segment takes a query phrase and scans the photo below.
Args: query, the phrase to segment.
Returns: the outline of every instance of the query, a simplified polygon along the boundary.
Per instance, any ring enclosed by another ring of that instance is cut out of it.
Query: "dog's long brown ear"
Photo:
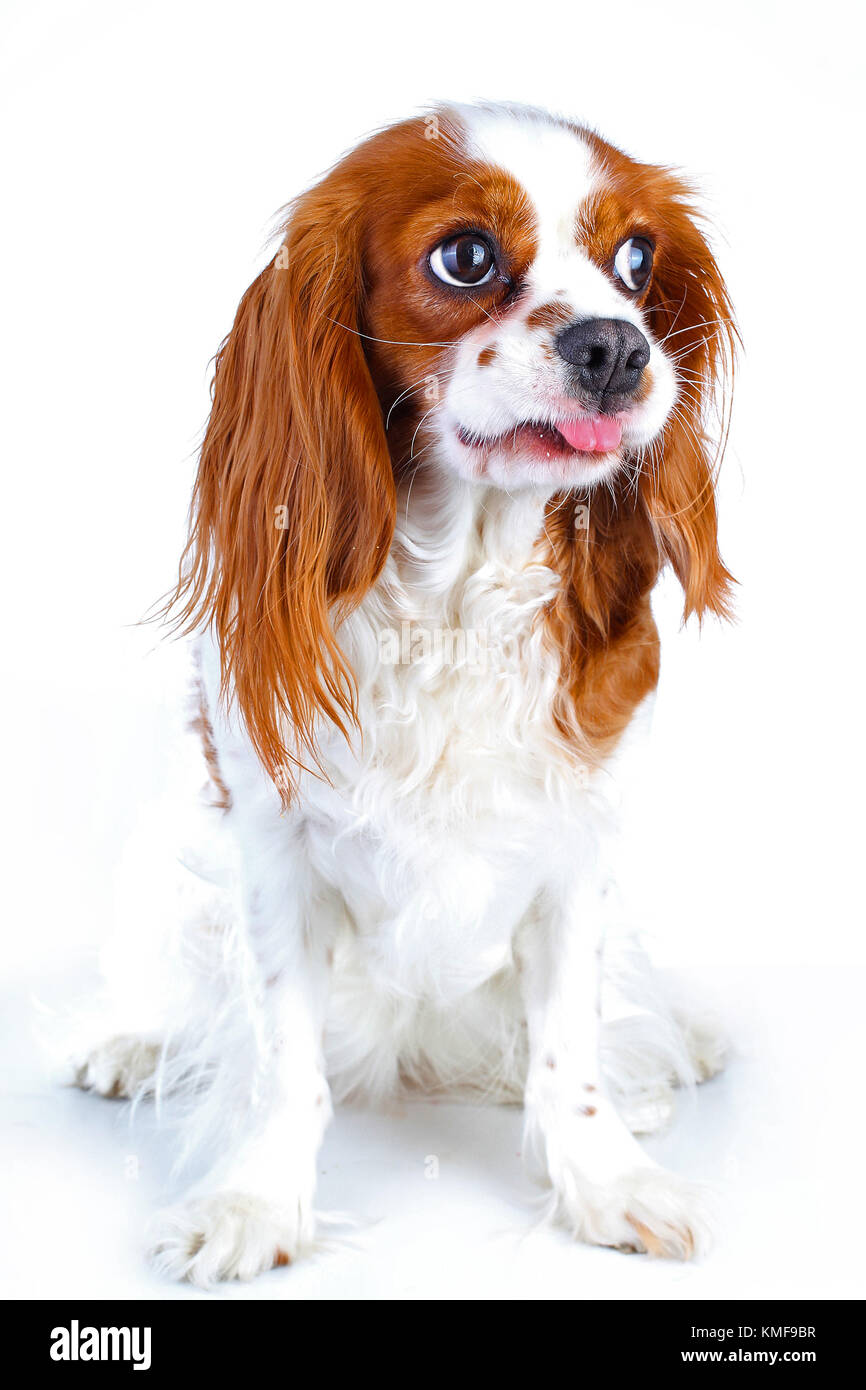
[[[641,481],[642,493],[664,558],[672,564],[685,594],[684,613],[729,615],[732,578],[719,556],[715,484],[725,440],[737,334],[728,293],[692,203],[689,187],[674,176],[659,170],[662,198],[659,224],[664,230],[657,248],[657,262],[648,303],[653,331],[676,362],[681,394],[663,435],[660,459],[654,456]],[[714,442],[708,431],[708,416],[715,407],[719,415],[720,439]]]
[[[335,640],[335,626],[366,594],[386,559],[396,517],[394,484],[379,404],[363,351],[361,324],[362,271],[357,209],[330,177],[295,204],[278,254],[243,296],[232,329],[217,355],[212,410],[205,435],[191,509],[190,534],[170,612],[183,628],[213,623],[221,654],[224,689],[232,686],[251,740],[266,770],[288,796],[300,765],[317,764],[316,726],[329,719],[347,734],[357,717],[354,678]]]

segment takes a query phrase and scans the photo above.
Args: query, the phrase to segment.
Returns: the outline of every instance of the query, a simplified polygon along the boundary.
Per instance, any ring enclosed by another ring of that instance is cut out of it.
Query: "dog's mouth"
[[[458,427],[457,436],[463,447],[484,453],[501,452],[528,454],[542,459],[564,458],[575,455],[591,456],[597,460],[618,450],[622,439],[622,425],[615,417],[601,415],[592,415],[554,421],[532,421],[522,422],[499,434],[492,436],[483,436],[463,426]]]

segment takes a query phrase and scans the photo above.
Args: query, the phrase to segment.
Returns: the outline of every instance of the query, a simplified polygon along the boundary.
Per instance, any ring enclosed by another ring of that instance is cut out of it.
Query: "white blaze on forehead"
[[[576,318],[623,318],[645,331],[639,311],[602,268],[595,263],[581,242],[580,229],[591,198],[606,186],[606,176],[592,148],[580,131],[531,108],[463,105],[454,109],[462,129],[466,155],[509,173],[522,188],[534,213],[537,249],[531,265],[523,278],[520,313],[524,316],[534,307],[555,300],[569,304]]]
[[[544,113],[523,109],[459,106],[457,113],[466,133],[467,151],[470,155],[505,170],[519,182],[533,205],[537,221],[540,240],[539,253],[546,257],[555,252],[562,254],[575,251],[575,231],[581,208],[600,182],[591,149],[577,131],[560,124]]]
[[[605,186],[606,177],[584,135],[544,113],[525,108],[459,106],[451,109],[461,129],[461,146],[466,157],[509,174],[523,190],[534,217],[537,248],[532,263],[521,276],[519,297],[500,315],[489,314],[458,343],[436,424],[444,457],[458,474],[474,479],[483,466],[485,479],[501,486],[536,485],[546,474],[531,457],[497,449],[495,443],[522,424],[570,419],[582,409],[570,366],[553,348],[558,326],[528,326],[532,309],[555,303],[576,321],[603,318],[627,320],[640,330],[650,343],[649,393],[631,410],[624,438],[627,447],[642,447],[658,435],[676,398],[674,370],[642,318],[639,307],[605,267],[596,264],[581,241],[580,229],[591,198]],[[551,464],[552,485],[588,483],[579,460],[568,465],[565,478]],[[494,441],[491,449],[472,452],[472,440]],[[495,356],[482,364],[479,353],[486,346],[495,346]]]

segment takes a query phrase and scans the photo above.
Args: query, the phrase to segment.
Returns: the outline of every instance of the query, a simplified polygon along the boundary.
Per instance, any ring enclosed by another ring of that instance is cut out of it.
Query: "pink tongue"
[[[558,431],[572,448],[584,452],[594,452],[605,453],[617,448],[621,440],[622,432],[621,425],[614,419],[605,415],[586,418],[558,421],[556,427]]]

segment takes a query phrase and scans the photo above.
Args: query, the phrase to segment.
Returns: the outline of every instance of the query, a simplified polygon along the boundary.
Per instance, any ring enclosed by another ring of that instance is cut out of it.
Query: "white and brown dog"
[[[713,454],[704,422],[734,341],[729,301],[685,184],[669,170],[635,162],[588,130],[532,109],[449,106],[374,134],[291,206],[278,253],[246,293],[217,360],[213,401],[194,492],[191,533],[171,611],[196,640],[194,742],[211,780],[200,845],[186,852],[192,894],[185,929],[199,954],[198,997],[160,1039],[117,1036],[79,1061],[78,1083],[109,1095],[178,1087],[195,1097],[194,1132],[217,1119],[227,1131],[221,1164],[163,1222],[154,1246],[163,1269],[203,1285],[295,1260],[313,1241],[317,1153],[335,1096],[384,1096],[407,1086],[524,1100],[528,1151],[550,1185],[556,1216],[583,1241],[686,1258],[702,1245],[705,1226],[699,1189],[651,1161],[631,1133],[666,1113],[671,1084],[710,1075],[719,1058],[714,1038],[664,1005],[641,1039],[600,1022],[604,890],[605,781],[622,735],[658,680],[658,640],[649,595],[668,562],[683,585],[686,614],[726,613],[730,579],[718,556]]]

